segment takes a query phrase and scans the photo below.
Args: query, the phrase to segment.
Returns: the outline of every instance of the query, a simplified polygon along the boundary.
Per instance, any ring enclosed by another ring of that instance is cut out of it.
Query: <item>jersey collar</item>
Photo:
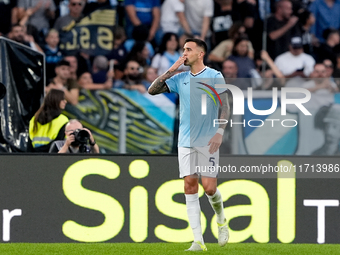
[[[202,70],[195,74],[193,74],[190,70],[190,74],[193,76],[197,76],[205,71],[207,67],[205,66]]]

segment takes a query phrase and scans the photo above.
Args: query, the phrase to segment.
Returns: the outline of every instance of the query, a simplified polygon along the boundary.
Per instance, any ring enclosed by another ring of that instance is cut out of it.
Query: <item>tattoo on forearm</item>
[[[170,78],[173,74],[173,72],[169,71],[167,71],[167,72],[162,75],[161,75],[155,80],[154,81],[151,85],[148,90],[149,94],[154,95],[162,93],[167,91],[168,89],[166,85],[165,86],[165,81]]]
[[[228,93],[226,92],[225,92],[220,95],[222,103],[222,106],[220,115],[220,119],[225,119],[229,121],[230,111],[230,109],[228,97]],[[219,128],[223,128],[224,129],[226,128],[227,124],[219,124]]]

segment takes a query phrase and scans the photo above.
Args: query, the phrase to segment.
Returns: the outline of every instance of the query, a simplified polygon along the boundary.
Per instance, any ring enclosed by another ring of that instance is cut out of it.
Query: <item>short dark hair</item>
[[[335,29],[331,28],[326,28],[328,29],[323,30],[322,37],[326,40],[328,40],[331,35],[335,34],[339,34],[339,31]]]
[[[65,66],[70,66],[70,63],[67,61],[63,59],[59,61],[56,65],[56,67]]]
[[[204,53],[208,52],[207,51],[207,44],[202,40],[195,38],[189,38],[185,40],[185,43],[189,42],[193,42],[197,44],[196,45],[204,49]]]

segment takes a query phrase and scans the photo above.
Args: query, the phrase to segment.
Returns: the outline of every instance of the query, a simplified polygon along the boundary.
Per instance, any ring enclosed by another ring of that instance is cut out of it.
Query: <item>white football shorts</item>
[[[218,174],[219,156],[219,150],[212,154],[209,153],[209,146],[202,147],[179,147],[178,150],[179,170],[179,174],[180,178],[191,175],[196,174],[199,176],[216,178]]]

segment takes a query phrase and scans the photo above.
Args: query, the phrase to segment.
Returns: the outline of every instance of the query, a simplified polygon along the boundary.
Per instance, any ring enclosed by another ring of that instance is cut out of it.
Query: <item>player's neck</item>
[[[206,67],[202,61],[201,63],[197,63],[197,64],[191,66],[190,69],[191,73],[195,75],[196,74],[200,72]]]

